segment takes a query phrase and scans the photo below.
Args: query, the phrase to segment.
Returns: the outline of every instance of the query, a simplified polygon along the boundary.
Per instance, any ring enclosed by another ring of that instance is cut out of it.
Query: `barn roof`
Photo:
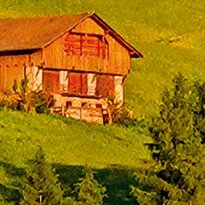
[[[91,18],[102,27],[129,51],[131,57],[142,57],[142,54],[138,51],[123,38],[118,34],[106,23],[97,15],[94,13],[80,13],[82,14],[67,15],[47,17],[35,17],[14,19],[10,18],[6,19],[0,19],[0,52],[12,51],[16,51],[31,50],[40,49],[53,42],[57,38],[67,32],[73,28],[81,22],[88,18]]]

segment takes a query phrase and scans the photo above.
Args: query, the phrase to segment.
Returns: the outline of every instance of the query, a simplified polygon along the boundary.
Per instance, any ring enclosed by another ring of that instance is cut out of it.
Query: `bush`
[[[132,120],[132,111],[129,110],[125,104],[122,105],[114,102],[114,100],[108,100],[108,110],[109,120],[109,124],[117,123],[118,124],[122,124],[122,125],[127,123],[127,122]]]
[[[5,107],[14,110],[24,111],[29,112],[34,111],[32,112],[43,113],[49,113],[50,111],[49,109],[53,106],[55,101],[54,100],[53,96],[43,91],[34,90],[34,91],[29,88],[28,83],[28,79],[24,79],[19,83],[18,84],[15,80],[14,82],[13,89],[14,93],[5,93],[2,97],[0,101],[0,107],[3,108]]]

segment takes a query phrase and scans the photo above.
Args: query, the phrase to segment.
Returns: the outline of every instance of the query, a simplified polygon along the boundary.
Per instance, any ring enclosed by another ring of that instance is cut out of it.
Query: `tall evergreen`
[[[85,177],[80,179],[79,183],[76,183],[75,190],[76,194],[77,192],[77,197],[79,201],[86,205],[102,205],[103,203],[103,198],[106,197],[105,191],[106,193],[106,188],[104,187],[100,184],[98,182],[94,177],[93,171],[88,167],[86,167],[85,170]]]
[[[203,94],[205,91],[205,85],[198,82],[195,82],[191,84],[180,74],[174,78],[174,88],[171,90],[166,90],[162,96],[162,102],[158,116],[151,122],[150,131],[154,143],[150,145],[151,153],[156,164],[148,170],[144,170],[135,174],[141,186],[137,188],[133,188],[133,193],[140,205],[166,205],[205,205],[205,196],[203,193],[205,190],[205,148],[204,141],[205,131],[205,119],[204,115],[205,103]]]
[[[23,179],[21,184],[22,192],[22,198],[21,205],[59,205],[63,204],[63,193],[61,189],[60,184],[58,181],[57,177],[54,173],[52,168],[51,165],[46,162],[45,156],[43,151],[40,147],[33,160],[28,161],[28,166],[26,170],[26,174],[24,179]]]

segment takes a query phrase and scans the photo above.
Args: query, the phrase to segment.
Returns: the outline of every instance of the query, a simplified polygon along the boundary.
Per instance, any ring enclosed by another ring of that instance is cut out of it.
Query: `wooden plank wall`
[[[24,71],[25,63],[27,63],[29,59],[28,60],[28,56],[18,55],[14,55],[16,56],[0,56],[0,92],[7,91],[11,91],[15,80],[19,82],[24,78]]]
[[[43,54],[43,59],[45,63],[45,67],[59,69],[75,70],[91,72],[105,73],[110,74],[127,75],[129,71],[130,67],[130,57],[128,51],[110,35],[106,33],[106,38],[108,42],[109,46],[109,56],[107,60],[101,58],[96,56],[79,56],[75,55],[69,56],[64,50],[64,39],[66,36],[61,37],[45,48]],[[91,19],[87,19],[81,23],[74,28],[71,32],[77,32],[91,34],[97,34],[104,35],[104,30],[96,23]]]
[[[129,72],[131,64],[131,61],[130,56],[127,50],[112,37],[113,36],[108,35],[107,37],[109,44],[109,55],[108,68],[109,68],[119,74],[127,75]]]
[[[36,54],[29,55],[25,54],[19,55],[4,55],[0,56],[0,92],[11,91],[12,91],[12,87],[14,83],[14,79],[15,80],[18,82],[20,82],[25,76],[25,68],[28,67],[36,65],[39,65],[42,58],[41,57],[41,53],[39,52],[34,53]]]

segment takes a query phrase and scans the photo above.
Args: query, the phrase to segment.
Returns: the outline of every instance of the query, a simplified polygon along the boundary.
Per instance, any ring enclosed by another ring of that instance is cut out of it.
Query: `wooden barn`
[[[0,92],[6,92],[12,89],[14,80],[19,81],[26,77],[29,79],[29,84],[32,89],[41,89],[52,94],[56,100],[54,110],[60,109],[63,114],[78,119],[82,119],[91,122],[103,123],[106,119],[107,111],[107,99],[113,99],[119,104],[123,104],[123,86],[124,80],[129,73],[131,58],[139,58],[143,55],[138,51],[117,33],[95,13],[83,13],[81,14],[48,17],[22,18],[18,19],[0,19]]]

